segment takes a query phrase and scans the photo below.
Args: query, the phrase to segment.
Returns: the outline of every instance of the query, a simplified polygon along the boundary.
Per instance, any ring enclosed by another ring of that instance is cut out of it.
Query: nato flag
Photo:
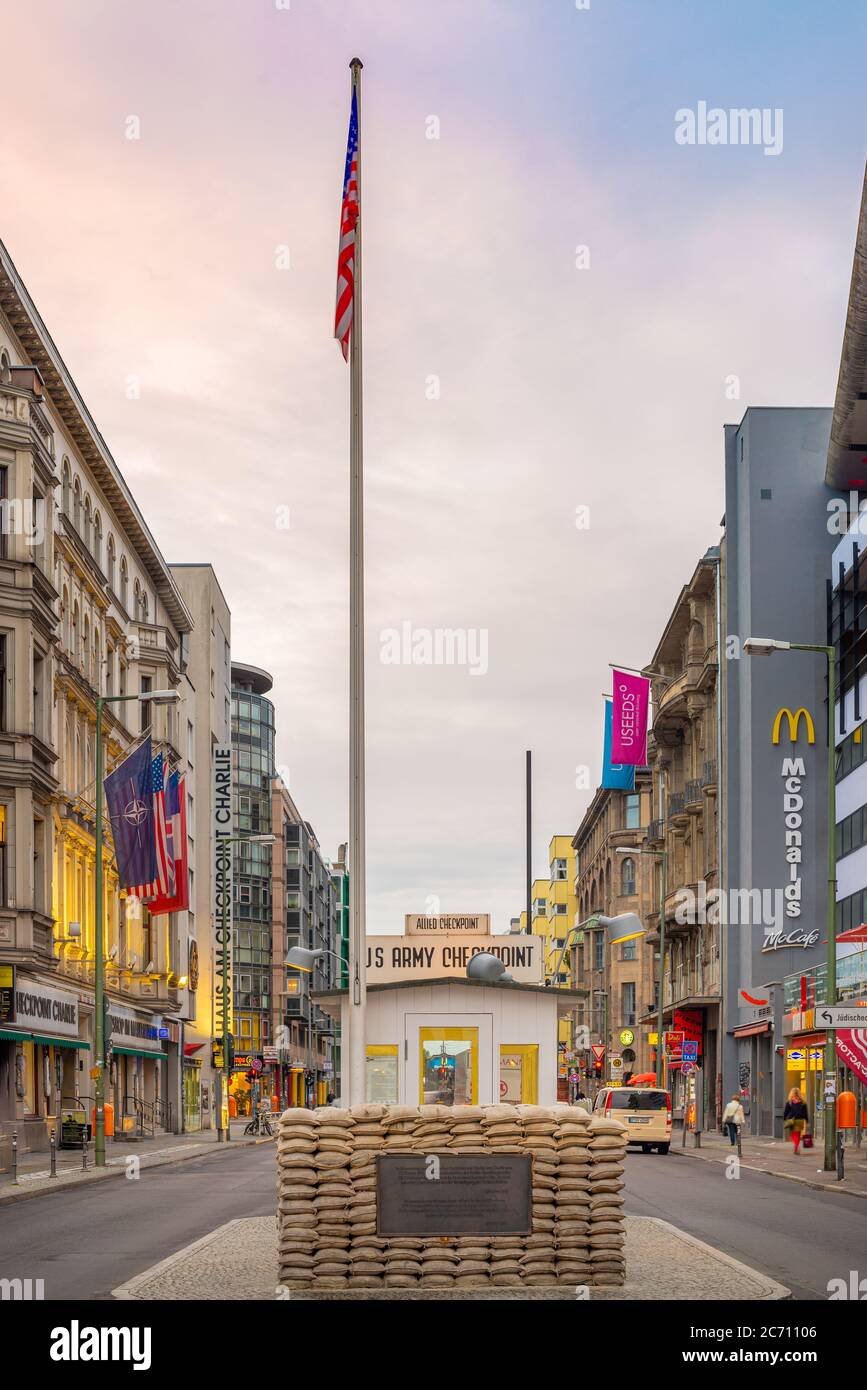
[[[605,701],[602,788],[634,791],[635,766],[622,764],[611,764],[612,749],[613,703],[610,699]]]
[[[157,875],[153,791],[151,778],[152,748],[149,736],[104,782],[105,797],[110,819],[121,887],[129,889],[153,882]]]

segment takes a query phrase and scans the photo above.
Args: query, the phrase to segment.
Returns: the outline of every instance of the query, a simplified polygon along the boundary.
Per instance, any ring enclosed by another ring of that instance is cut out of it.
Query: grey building
[[[722,936],[725,997],[724,1096],[741,1092],[752,1134],[781,1134],[783,1104],[789,1085],[783,1039],[784,979],[816,966],[825,956],[828,725],[826,663],[820,654],[783,651],[762,657],[743,654],[743,642],[749,636],[819,644],[828,643],[828,572],[835,539],[829,526],[829,503],[835,495],[824,482],[832,415],[831,409],[750,409],[739,425],[725,428],[726,507],[723,546],[723,628],[726,653],[722,711],[725,758],[723,812]]]

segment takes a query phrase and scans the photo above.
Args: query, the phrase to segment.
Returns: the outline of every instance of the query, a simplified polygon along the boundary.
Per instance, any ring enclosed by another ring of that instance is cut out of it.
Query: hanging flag
[[[602,780],[601,784],[603,788],[633,791],[635,784],[635,771],[633,764],[614,764],[611,760],[613,705],[612,700],[605,700],[605,707]]]
[[[135,885],[152,882],[156,874],[156,845],[154,831],[154,810],[152,788],[152,745],[150,736],[104,780],[104,792],[111,825],[120,885],[130,891],[137,891]]]
[[[837,1055],[842,1062],[865,1083],[867,1083],[867,1029],[850,1029],[846,1030],[838,1029],[835,1034]]]
[[[187,910],[189,906],[189,884],[186,821],[186,802],[185,779],[174,772],[169,778],[166,790],[166,815],[169,852],[172,857],[170,876],[172,889],[164,895],[156,895],[148,900],[147,905],[151,915]]]
[[[616,763],[643,767],[647,761],[647,731],[650,683],[646,677],[614,669],[614,674],[611,758]]]
[[[130,891],[143,902],[158,895],[166,896],[169,885],[169,853],[167,835],[165,796],[165,763],[162,752],[151,760],[149,775],[155,862],[155,873],[152,881],[142,881],[132,886]]]
[[[359,214],[357,171],[359,136],[357,97],[353,88],[341,207],[334,338],[339,340],[344,358],[348,362],[350,335],[353,317],[356,226]]]

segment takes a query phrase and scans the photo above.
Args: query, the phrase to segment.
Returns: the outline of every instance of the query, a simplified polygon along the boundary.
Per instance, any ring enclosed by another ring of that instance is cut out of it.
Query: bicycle
[[[245,1128],[244,1135],[261,1135],[273,1137],[274,1131],[267,1112],[261,1111],[254,1116]]]

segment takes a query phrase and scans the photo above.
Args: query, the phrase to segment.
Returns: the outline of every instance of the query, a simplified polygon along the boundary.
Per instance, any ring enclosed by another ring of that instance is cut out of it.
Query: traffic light
[[[595,1076],[600,1076],[603,1069],[603,1060],[600,1058],[595,1058],[593,1064],[593,1071]]]

